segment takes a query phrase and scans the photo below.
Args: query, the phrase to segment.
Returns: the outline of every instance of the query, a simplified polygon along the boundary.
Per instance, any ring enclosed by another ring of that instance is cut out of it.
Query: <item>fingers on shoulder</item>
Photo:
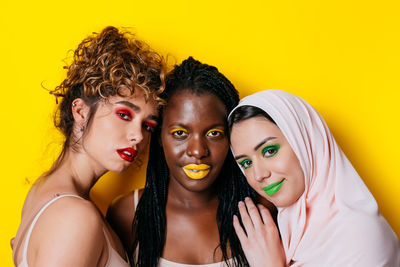
[[[233,220],[233,225],[236,233],[240,240],[243,241],[241,240],[247,237],[247,236],[244,230],[240,224],[238,217],[235,214]]]
[[[273,219],[269,210],[264,206],[260,204],[257,205],[261,215],[264,225],[268,228],[270,228],[275,229],[276,227],[275,223]]]

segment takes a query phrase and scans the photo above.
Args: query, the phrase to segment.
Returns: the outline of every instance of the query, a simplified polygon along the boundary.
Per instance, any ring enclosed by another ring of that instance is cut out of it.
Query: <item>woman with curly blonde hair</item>
[[[156,53],[128,32],[122,32],[113,27],[107,27],[100,33],[89,37],[82,41],[74,53],[74,60],[68,67],[67,77],[52,93],[62,99],[55,116],[55,125],[66,135],[62,152],[49,171],[42,175],[31,188],[26,198],[22,212],[21,222],[13,244],[13,257],[15,265],[20,267],[31,266],[129,266],[122,244],[110,227],[106,224],[102,215],[89,197],[89,191],[106,171],[121,172],[130,165],[147,144],[151,131],[156,127],[159,107],[163,102],[158,96],[164,89],[164,62],[161,56]]]

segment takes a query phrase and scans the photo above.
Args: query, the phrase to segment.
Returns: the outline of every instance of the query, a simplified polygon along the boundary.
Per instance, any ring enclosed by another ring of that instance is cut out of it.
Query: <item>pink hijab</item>
[[[400,266],[400,249],[397,237],[387,222],[379,212],[376,201],[354,168],[339,147],[324,121],[317,111],[301,98],[280,90],[265,90],[246,97],[241,100],[238,106],[248,105],[257,107],[265,111],[275,122],[287,139],[299,160],[305,176],[305,192],[293,205],[283,208],[278,208],[278,223],[286,255],[287,265],[295,266]]]

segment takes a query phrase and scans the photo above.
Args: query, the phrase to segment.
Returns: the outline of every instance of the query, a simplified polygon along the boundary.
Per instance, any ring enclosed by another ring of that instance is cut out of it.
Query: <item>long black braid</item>
[[[156,267],[161,256],[165,242],[166,217],[165,213],[169,179],[169,172],[163,150],[158,141],[160,130],[159,128],[151,139],[149,161],[147,168],[146,182],[143,194],[138,204],[132,228],[135,234],[133,249],[139,244],[139,252],[136,266]],[[234,260],[234,266],[249,266],[233,227],[233,214],[238,215],[238,202],[248,196],[255,200],[255,193],[247,183],[245,178],[236,163],[231,152],[229,151],[220,174],[214,185],[218,194],[217,224],[219,229],[220,245],[224,260],[228,261],[228,247]],[[175,67],[168,76],[163,98],[167,100],[176,93],[188,90],[195,94],[211,93],[219,98],[229,112],[239,103],[238,93],[230,81],[214,67],[202,63],[190,57]]]

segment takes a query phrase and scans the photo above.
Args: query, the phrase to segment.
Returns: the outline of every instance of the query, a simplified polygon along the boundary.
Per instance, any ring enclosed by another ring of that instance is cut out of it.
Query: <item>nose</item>
[[[189,139],[188,144],[187,151],[187,155],[200,159],[208,156],[209,154],[209,150],[206,141],[200,136],[193,136]]]
[[[134,145],[136,145],[143,141],[144,137],[143,134],[143,130],[142,123],[135,123],[129,128],[128,135],[128,140]]]
[[[265,179],[269,178],[271,176],[271,172],[270,169],[265,161],[253,161],[253,165],[254,177],[257,182],[261,182]]]

